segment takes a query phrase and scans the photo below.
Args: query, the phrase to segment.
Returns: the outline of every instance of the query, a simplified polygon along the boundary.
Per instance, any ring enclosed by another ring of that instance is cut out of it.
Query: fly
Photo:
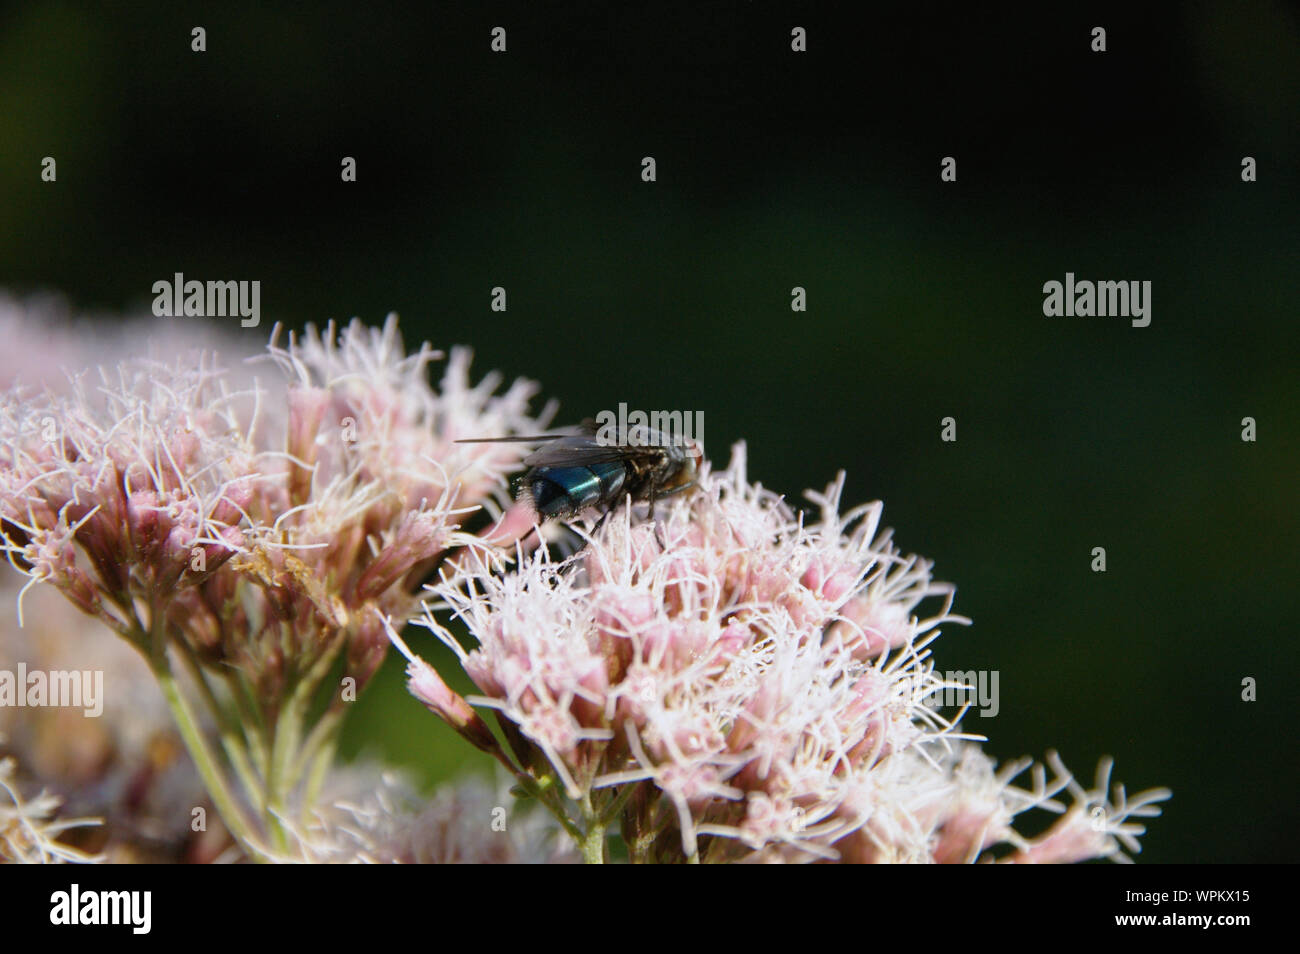
[[[466,439],[457,442],[547,442],[522,460],[529,468],[520,481],[516,498],[529,501],[538,517],[568,519],[590,508],[602,512],[597,528],[623,499],[649,503],[649,519],[653,520],[656,500],[684,491],[695,485],[700,447],[690,439],[675,441],[666,434],[646,427],[629,428],[627,444],[611,444],[596,437],[595,422],[588,420],[573,434]]]

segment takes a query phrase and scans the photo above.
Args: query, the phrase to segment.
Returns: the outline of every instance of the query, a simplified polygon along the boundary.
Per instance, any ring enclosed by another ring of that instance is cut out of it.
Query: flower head
[[[123,361],[114,369],[78,376],[66,390],[36,395],[16,388],[0,398],[0,544],[31,585],[45,582],[142,651],[160,680],[170,680],[174,654],[222,730],[223,748],[253,801],[279,810],[312,759],[329,750],[330,732],[306,733],[284,726],[309,720],[318,691],[340,662],[344,682],[324,711],[325,728],[335,728],[346,702],[373,676],[389,648],[383,618],[409,616],[417,605],[419,585],[442,561],[479,537],[466,524],[481,507],[501,518],[505,496],[503,476],[523,455],[518,445],[455,444],[462,436],[540,429],[546,422],[527,413],[536,386],[521,380],[499,395],[499,375],[470,384],[468,351],[456,349],[437,389],[428,378],[429,364],[442,356],[426,345],[405,355],[393,315],[381,330],[354,323],[270,342],[271,385],[235,379],[209,356]],[[231,798],[217,801],[225,815],[239,811]],[[276,747],[296,742],[306,747],[292,756]],[[500,539],[503,519],[484,533]]]
[[[879,503],[840,512],[843,475],[822,492],[808,494],[818,512],[798,514],[782,498],[746,480],[744,448],[739,444],[726,471],[701,470],[698,492],[660,509],[658,528],[626,508],[569,559],[518,551],[515,572],[482,546],[444,575],[434,590],[479,643],[464,650],[428,605],[421,621],[455,650],[481,694],[468,701],[498,710],[522,771],[556,779],[590,826],[618,811],[633,860],[974,860],[999,842],[1032,850],[1008,825],[1013,814],[1051,802],[1047,792],[1020,793],[992,775],[991,764],[969,737],[928,702],[945,685],[934,673],[928,647],[944,622],[965,622],[952,613],[953,586],[933,581],[930,562],[902,554],[879,526]],[[1038,853],[1057,860],[1112,853],[1107,837],[1084,841],[1064,833]]]

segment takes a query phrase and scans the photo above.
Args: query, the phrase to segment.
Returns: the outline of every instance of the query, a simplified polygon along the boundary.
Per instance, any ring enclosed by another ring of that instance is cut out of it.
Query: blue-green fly
[[[701,447],[690,439],[675,440],[665,433],[645,427],[629,427],[625,443],[610,443],[597,437],[594,421],[588,420],[570,434],[465,439],[457,442],[546,442],[522,461],[529,468],[518,483],[517,499],[529,501],[540,519],[569,519],[590,508],[601,512],[600,523],[623,500],[649,503],[648,519],[653,520],[656,500],[694,487]]]

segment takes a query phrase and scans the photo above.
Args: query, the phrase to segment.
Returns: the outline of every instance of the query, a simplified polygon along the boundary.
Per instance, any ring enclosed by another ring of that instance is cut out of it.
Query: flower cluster
[[[308,802],[330,760],[342,712],[375,672],[389,647],[380,616],[413,613],[420,583],[448,554],[479,538],[464,529],[465,518],[503,492],[501,474],[517,466],[519,451],[512,445],[454,444],[458,438],[542,427],[526,408],[536,388],[524,380],[498,395],[498,376],[470,385],[467,350],[453,351],[438,391],[428,381],[428,364],[442,356],[427,347],[405,356],[393,316],[381,330],[353,324],[271,344],[272,386],[230,386],[230,377],[207,356],[166,362],[136,360],[75,380],[65,392],[33,395],[15,389],[0,400],[0,536],[11,563],[34,583],[45,583],[132,644],[149,662],[225,823],[248,852],[288,850],[287,827],[295,797]],[[205,709],[221,740],[220,756],[204,734],[195,707]],[[190,680],[191,694],[172,671],[177,661]],[[243,800],[233,792],[229,772],[243,784]],[[327,683],[341,666],[342,680],[334,690]],[[484,532],[506,539],[502,524]]]
[[[1011,786],[1023,763],[996,774],[988,757],[931,703],[943,687],[926,648],[952,616],[953,587],[932,581],[929,562],[901,554],[881,528],[879,503],[840,513],[843,477],[810,498],[820,513],[800,515],[776,494],[748,482],[742,444],[724,472],[702,471],[697,492],[660,508],[657,528],[626,507],[569,559],[516,550],[517,567],[509,571],[502,556],[481,547],[442,574],[433,591],[467,627],[479,646],[463,649],[429,604],[421,622],[455,650],[481,695],[463,700],[393,636],[409,657],[410,691],[480,747],[493,752],[496,742],[467,701],[496,710],[506,745],[494,754],[517,772],[523,787],[554,810],[591,862],[604,858],[607,827],[616,824],[632,861],[879,861],[1068,860],[1117,854],[1142,830],[1127,820],[1156,813],[1162,790],[1110,806],[1105,791],[1085,793],[1053,758],[1054,780],[1038,767],[1029,791]],[[1011,828],[1013,816],[1031,808],[1066,812],[1056,827],[1032,843]],[[1069,787],[1076,799],[1069,811],[1053,797]]]
[[[204,790],[147,662],[129,645],[63,597],[54,586],[33,586],[31,580],[4,564],[0,574],[0,671],[15,676],[23,665],[29,671],[103,673],[102,713],[88,719],[81,708],[0,706],[0,733],[16,763],[11,784],[60,798],[64,813],[101,819],[102,824],[65,830],[60,839],[109,862],[211,860],[229,846],[229,836],[215,817],[205,832],[193,830],[193,808],[208,805]],[[0,355],[0,386],[21,401],[24,388],[67,393],[70,373],[98,364],[110,367],[142,357],[176,356],[210,351],[237,359],[255,353],[247,339],[206,323],[162,323],[151,317],[111,316],[111,323],[75,313],[62,298],[48,295],[16,300],[0,292],[0,334],[8,345]],[[237,362],[226,377],[232,387],[248,387],[254,378]],[[20,589],[23,624],[15,611]]]
[[[1077,783],[1055,756],[998,767],[935,698],[950,686],[935,673],[929,646],[953,615],[953,586],[933,581],[931,563],[896,548],[877,502],[841,513],[842,475],[800,511],[747,478],[743,444],[724,471],[704,462],[692,491],[660,500],[652,523],[644,505],[623,504],[597,526],[578,524],[583,547],[566,557],[538,541],[531,508],[507,501],[504,476],[521,468],[525,444],[457,441],[545,430],[552,410],[530,415],[531,382],[469,379],[469,351],[452,350],[437,387],[427,377],[439,354],[426,345],[408,355],[392,318],[379,330],[356,323],[270,340],[265,381],[203,355],[124,359],[41,394],[13,386],[0,401],[0,548],[27,582],[16,602],[29,627],[21,637],[0,626],[0,659],[108,673],[105,724],[89,727],[56,710],[4,721],[27,770],[62,781],[68,809],[104,815],[107,835],[67,839],[85,820],[55,821],[56,794],[23,801],[14,760],[0,761],[0,854],[20,860],[78,860],[165,857],[332,861],[821,861],[1074,861],[1138,851],[1139,820],[1159,814],[1164,789],[1128,798],[1105,761],[1091,790]],[[337,771],[332,754],[344,714],[393,644],[407,657],[410,693],[508,771],[516,793],[532,801],[508,811],[506,794],[472,782],[445,789],[423,808],[407,784],[382,772]],[[394,626],[415,618],[453,649],[479,694],[463,698],[405,644]],[[202,839],[187,832],[201,784],[224,823]],[[1027,838],[1019,818],[1032,809],[1059,816],[1043,833]],[[107,629],[140,656],[129,661],[100,650]],[[81,614],[81,629],[41,600],[56,595]],[[90,350],[75,333],[60,345],[75,364]],[[26,375],[50,388],[51,360]],[[0,329],[18,313],[0,299]],[[450,626],[464,625],[475,642],[457,640]],[[174,756],[183,744],[198,775]],[[18,375],[0,364],[0,384]]]

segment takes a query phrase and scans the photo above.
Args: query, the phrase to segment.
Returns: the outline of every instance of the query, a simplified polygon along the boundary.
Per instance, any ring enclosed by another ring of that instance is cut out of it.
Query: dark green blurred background
[[[1220,4],[1133,11],[955,13],[936,7],[855,18],[851,6],[594,7],[556,12],[488,5],[314,3],[311,8],[40,3],[0,13],[0,289],[62,291],[78,309],[148,310],[152,282],[172,276],[261,280],[263,326],[400,314],[408,342],[472,343],[478,368],[537,378],[570,422],[625,401],[632,407],[703,410],[711,457],[747,439],[752,478],[793,495],[847,469],[849,501],[882,498],[900,546],[933,558],[974,626],[950,628],[936,646],[939,668],[1001,671],[1001,715],[969,722],[999,759],[1057,749],[1082,777],[1108,752],[1131,790],[1168,784],[1176,795],[1144,841],[1147,861],[1294,861],[1297,840],[1296,643],[1300,369],[1296,298],[1300,245],[1300,19],[1294,6]],[[404,693],[393,660],[350,724],[347,748],[417,765],[427,781],[486,766]],[[1117,319],[1045,319],[1042,283],[1077,277],[1152,281],[1153,322],[1142,330]],[[958,182],[940,183],[940,158],[957,157]],[[1091,547],[1107,547],[1108,573],[1090,572]],[[489,311],[490,288],[507,288],[509,311]],[[340,182],[341,157],[357,157],[358,182]],[[789,51],[794,25],[808,29],[808,53]],[[58,183],[38,179],[44,155],[57,157]],[[940,418],[957,418],[958,442],[940,442]],[[1107,28],[1108,52],[1091,53],[1089,30]],[[492,54],[489,31],[507,28],[508,53]],[[1239,700],[1244,677],[1259,679],[1259,702]],[[207,53],[190,52],[191,27],[207,29]],[[1245,415],[1258,419],[1258,443],[1239,440]],[[641,182],[641,157],[656,157],[658,182]],[[794,285],[807,288],[808,312],[790,312]],[[1255,156],[1260,181],[1242,183],[1240,162]]]

